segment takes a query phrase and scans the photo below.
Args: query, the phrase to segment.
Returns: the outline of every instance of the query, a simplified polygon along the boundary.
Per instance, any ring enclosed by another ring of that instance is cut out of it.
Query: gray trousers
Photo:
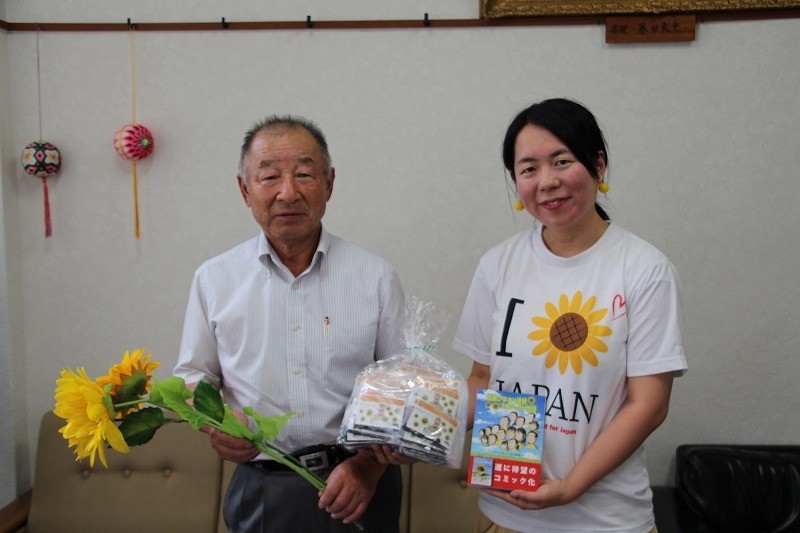
[[[341,520],[332,519],[326,511],[318,508],[317,490],[295,473],[290,471],[264,471],[245,464],[239,464],[231,479],[224,503],[223,516],[230,533],[350,533],[358,531],[352,524],[345,525]],[[401,476],[399,467],[390,465],[378,483],[375,494],[366,511],[359,520],[368,533],[399,533],[399,520],[402,492]],[[316,472],[325,480],[333,469]]]

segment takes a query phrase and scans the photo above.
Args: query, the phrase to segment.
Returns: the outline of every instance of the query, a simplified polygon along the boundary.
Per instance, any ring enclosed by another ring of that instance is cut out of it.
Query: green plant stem
[[[320,492],[324,491],[327,486],[326,481],[311,471],[290,454],[272,444],[265,441],[251,441],[257,449],[279,463],[289,468],[299,475]],[[146,397],[139,400],[121,403],[113,405],[115,409],[138,405],[142,403],[148,403]],[[206,419],[207,425],[224,432],[219,422],[203,413],[199,413]],[[360,531],[366,531],[361,522],[355,521],[351,523]],[[176,411],[164,406],[158,405],[159,408],[170,411],[174,413]]]
[[[147,403],[147,399],[141,400],[137,400],[119,403],[117,404],[113,404],[114,409],[117,410],[128,407],[136,406],[143,403]]]

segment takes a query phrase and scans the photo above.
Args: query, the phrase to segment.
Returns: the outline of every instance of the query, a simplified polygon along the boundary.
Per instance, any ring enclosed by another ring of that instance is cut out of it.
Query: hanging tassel
[[[48,238],[52,236],[52,230],[50,210],[49,195],[48,191],[47,180],[44,176],[42,179],[43,186],[44,208],[45,237]]]
[[[135,235],[136,239],[140,239],[139,218],[138,193],[137,168],[137,162],[132,160],[133,178],[133,191],[134,213],[134,217]]]

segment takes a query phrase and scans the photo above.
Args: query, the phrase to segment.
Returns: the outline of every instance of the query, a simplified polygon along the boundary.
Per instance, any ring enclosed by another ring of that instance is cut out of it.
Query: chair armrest
[[[30,489],[0,510],[0,533],[12,533],[17,531],[27,523],[31,503],[32,493],[32,489]]]

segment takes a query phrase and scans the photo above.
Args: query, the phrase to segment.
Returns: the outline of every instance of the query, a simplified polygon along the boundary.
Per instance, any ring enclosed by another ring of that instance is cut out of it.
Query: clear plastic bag
[[[436,343],[449,322],[449,315],[428,302],[412,297],[407,302],[404,332],[405,351],[369,365],[363,369],[356,378],[353,393],[347,407],[338,439],[339,444],[352,451],[360,447],[376,444],[390,445],[396,451],[424,462],[457,468],[461,465],[468,409],[468,389],[463,376],[433,354]]]

